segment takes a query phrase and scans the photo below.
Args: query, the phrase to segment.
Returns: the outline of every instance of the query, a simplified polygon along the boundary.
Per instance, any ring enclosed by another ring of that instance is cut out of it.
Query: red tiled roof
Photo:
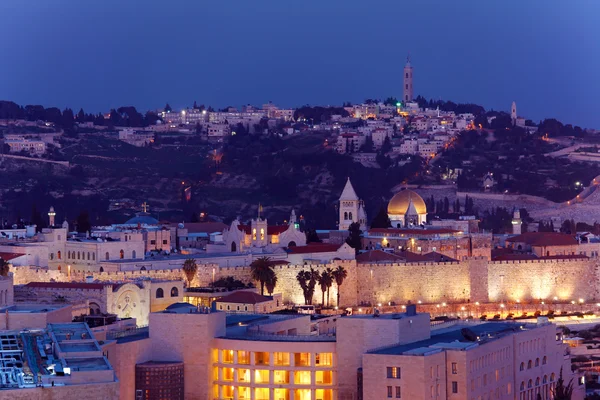
[[[217,302],[228,303],[253,304],[261,303],[272,300],[272,297],[263,296],[257,293],[249,291],[238,291],[226,296],[221,298],[217,300]]]
[[[25,256],[25,254],[14,253],[4,252],[0,252],[0,259],[2,259],[7,262],[13,259],[23,256]]]
[[[577,245],[578,243],[574,236],[562,233],[548,232],[529,232],[506,239],[506,241],[512,243],[518,243],[522,242],[532,246],[562,246]]]
[[[413,229],[391,228],[373,228],[368,231],[368,233],[389,233],[394,234],[417,235],[429,235],[450,234],[457,233],[461,231],[446,228],[430,229]]]
[[[356,261],[359,263],[369,263],[385,261],[393,262],[401,260],[404,260],[404,258],[400,256],[380,250],[370,250],[372,251],[363,252],[356,256]]]
[[[61,289],[73,289],[96,290],[102,290],[106,286],[111,284],[95,283],[87,283],[65,282],[30,282],[24,286],[31,288],[38,288]]]
[[[267,235],[278,235],[286,231],[289,227],[289,225],[270,225],[268,226],[267,227]],[[249,235],[251,234],[251,226],[249,225],[243,225],[241,224],[237,226],[239,230]]]
[[[321,252],[335,252],[342,246],[333,244],[309,244],[305,246],[299,246],[289,247],[287,251],[290,253],[295,254],[320,253]]]

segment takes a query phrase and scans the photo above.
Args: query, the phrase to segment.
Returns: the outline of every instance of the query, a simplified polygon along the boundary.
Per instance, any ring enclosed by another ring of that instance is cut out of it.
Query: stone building
[[[367,217],[363,201],[359,198],[354,189],[349,178],[348,178],[344,188],[339,199],[339,215],[338,230],[347,230],[352,223],[358,222],[360,225],[360,229],[364,231],[367,226]]]

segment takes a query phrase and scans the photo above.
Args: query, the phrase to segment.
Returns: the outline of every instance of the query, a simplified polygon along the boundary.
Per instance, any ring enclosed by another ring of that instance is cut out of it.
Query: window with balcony
[[[283,366],[289,366],[290,364],[290,354],[285,352],[275,352],[274,355],[274,365]]]
[[[294,392],[294,400],[311,400],[311,390],[309,389],[295,389]]]
[[[233,368],[223,368],[222,371],[222,380],[225,381],[233,381],[234,371],[233,373]]]
[[[295,366],[310,366],[310,353],[296,353],[294,354],[295,362]]]
[[[248,351],[237,351],[237,363],[240,364],[244,364],[249,365],[250,363],[250,352]]]
[[[247,400],[251,399],[251,395],[250,388],[248,387],[244,387],[240,386],[237,390],[238,390],[238,399],[241,400]]]
[[[333,364],[333,357],[332,353],[317,353],[316,356],[315,361],[315,365],[320,366],[332,366]]]
[[[310,371],[295,371],[294,374],[294,383],[298,385],[310,385],[311,383],[311,375]]]
[[[275,389],[274,390],[274,400],[290,400],[290,398],[289,389],[281,388],[277,388]]]
[[[224,386],[221,386],[221,391],[222,395],[221,398],[224,399],[233,399],[234,395],[233,394],[234,391],[233,386],[226,385],[222,385]]]
[[[256,352],[255,354],[254,352],[255,360],[255,365],[269,365],[269,353],[267,352]]]
[[[269,393],[269,389],[267,388],[255,388],[255,400],[270,400]]]
[[[289,371],[278,370],[274,370],[274,383],[277,384],[288,384],[290,383],[289,378]]]
[[[249,369],[238,369],[238,382],[249,382],[251,381],[250,377],[251,377]]]
[[[327,385],[331,385],[332,383],[332,371],[316,371],[315,378],[317,384]]]
[[[267,370],[255,370],[255,375],[254,379],[255,383],[268,384],[269,382],[269,371]]]
[[[315,392],[315,400],[333,400],[333,394],[331,389],[317,389]]]
[[[222,350],[222,363],[226,363],[229,364],[233,363],[233,350]]]

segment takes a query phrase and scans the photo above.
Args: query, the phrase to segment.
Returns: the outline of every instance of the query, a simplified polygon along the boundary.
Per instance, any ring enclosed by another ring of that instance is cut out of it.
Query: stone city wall
[[[459,262],[380,264],[358,264],[354,261],[334,261],[329,264],[311,265],[318,272],[342,265],[349,274],[341,288],[340,302],[342,306],[387,303],[405,304],[409,302],[438,303],[490,302],[504,301],[552,299],[556,296],[561,301],[583,298],[590,301],[600,298],[599,288],[600,276],[597,259],[530,260],[524,261],[487,261],[486,257],[473,257]],[[108,272],[87,274],[81,273],[71,273],[71,281],[86,282],[86,276],[91,276],[94,281],[113,282],[133,281],[141,279],[176,280],[187,280],[184,273],[178,269],[144,271]],[[274,267],[278,280],[275,292],[282,293],[285,303],[304,304],[302,289],[296,279],[298,271],[311,269],[309,265],[278,265]],[[221,267],[215,264],[200,264],[191,286],[206,287],[219,278],[231,276],[246,283],[252,282],[250,267]],[[14,279],[16,285],[36,281],[69,281],[68,276],[59,272],[33,267],[13,267]],[[337,285],[333,282],[329,295],[329,305],[336,305]],[[321,289],[317,283],[312,304],[321,304]]]

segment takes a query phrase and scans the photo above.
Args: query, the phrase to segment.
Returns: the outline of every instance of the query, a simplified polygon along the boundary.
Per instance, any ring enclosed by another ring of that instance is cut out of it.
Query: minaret
[[[512,233],[516,235],[520,235],[522,232],[522,221],[520,217],[520,212],[517,208],[514,212],[513,218],[511,224],[512,222]]]
[[[403,92],[403,100],[405,103],[413,100],[413,68],[410,62],[410,54],[407,58],[407,62],[404,68],[403,83],[404,81]]]
[[[517,111],[516,102],[513,101],[512,103],[511,110],[511,120],[513,125],[515,125],[517,120]]]
[[[55,216],[56,214],[53,206],[51,206],[48,213],[49,221],[49,227],[53,227],[55,224]]]
[[[359,209],[360,201],[351,183],[349,177],[339,199],[339,217],[338,230],[348,230],[351,223],[359,221]]]

